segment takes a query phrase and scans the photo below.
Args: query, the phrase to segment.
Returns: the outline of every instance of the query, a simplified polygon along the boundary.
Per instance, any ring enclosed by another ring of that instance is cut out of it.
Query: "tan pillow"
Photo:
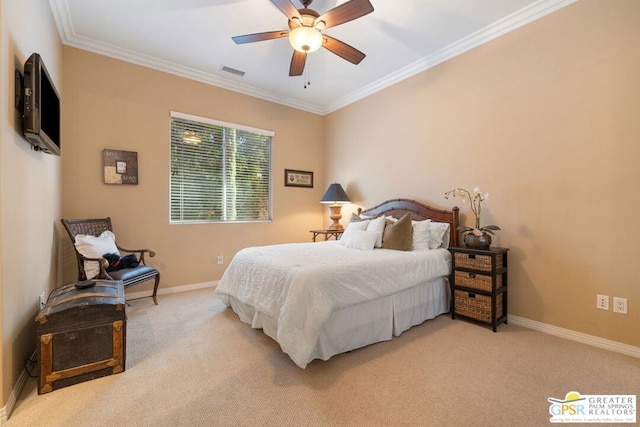
[[[412,227],[412,222],[410,213],[406,213],[402,218],[395,222],[388,220],[386,224],[383,237],[382,248],[389,249],[407,251],[411,251],[413,246],[412,239],[413,228]]]

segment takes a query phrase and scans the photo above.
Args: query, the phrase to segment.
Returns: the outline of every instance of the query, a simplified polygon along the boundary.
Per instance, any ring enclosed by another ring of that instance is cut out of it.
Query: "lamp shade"
[[[350,202],[350,200],[346,193],[340,184],[336,183],[332,183],[328,188],[323,196],[320,201],[322,203],[332,203],[330,204],[346,203]]]

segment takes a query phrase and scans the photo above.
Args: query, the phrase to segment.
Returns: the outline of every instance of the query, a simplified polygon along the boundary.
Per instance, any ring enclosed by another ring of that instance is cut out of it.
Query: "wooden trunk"
[[[37,325],[38,373],[38,395],[70,385],[107,375],[119,373],[125,370],[126,321],[124,290],[122,281],[106,281],[96,280],[93,287],[78,290],[74,283],[64,285],[56,289],[36,318]]]

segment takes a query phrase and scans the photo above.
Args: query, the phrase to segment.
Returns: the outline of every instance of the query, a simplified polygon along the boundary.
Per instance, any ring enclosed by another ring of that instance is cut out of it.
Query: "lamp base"
[[[340,231],[344,230],[344,228],[339,222],[339,221],[342,217],[341,212],[341,205],[331,205],[330,208],[330,218],[333,222],[332,223],[327,229],[328,230],[336,231]]]
[[[327,231],[344,231],[344,227],[340,224],[334,221],[327,229]]]

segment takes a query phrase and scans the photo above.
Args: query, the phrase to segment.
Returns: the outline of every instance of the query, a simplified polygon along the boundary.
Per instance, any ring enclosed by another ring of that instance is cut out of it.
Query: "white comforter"
[[[322,327],[333,311],[395,293],[437,277],[447,276],[450,272],[450,253],[446,249],[424,250],[408,252],[383,249],[377,249],[370,251],[346,248],[336,241],[312,243],[298,243],[246,248],[236,254],[217,286],[215,293],[229,306],[231,296],[278,321],[277,339],[282,349],[301,368],[305,367],[314,348]]]

